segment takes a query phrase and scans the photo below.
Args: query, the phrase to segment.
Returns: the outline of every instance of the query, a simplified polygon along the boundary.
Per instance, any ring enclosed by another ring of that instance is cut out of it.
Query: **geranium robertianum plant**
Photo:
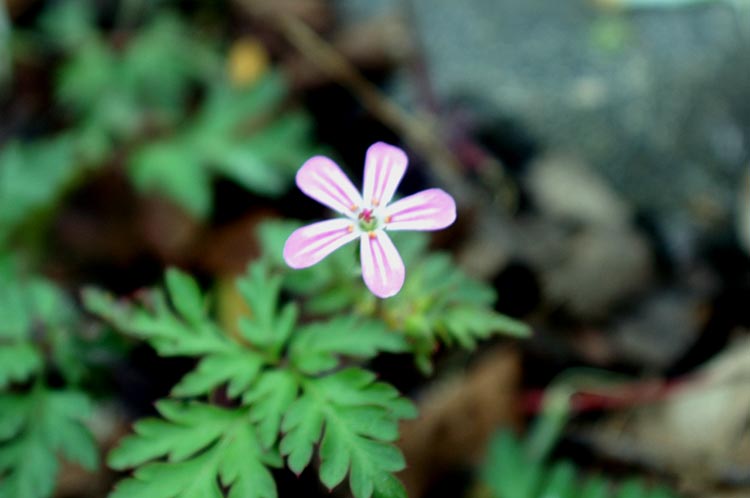
[[[84,297],[88,309],[133,336],[146,341],[162,356],[195,357],[197,365],[175,386],[169,398],[156,403],[160,416],[135,423],[135,434],[124,439],[109,456],[109,465],[118,470],[134,469],[133,475],[117,484],[112,497],[164,498],[215,496],[273,498],[278,494],[270,469],[284,465],[297,474],[312,464],[326,488],[333,488],[347,479],[354,498],[405,497],[405,490],[394,474],[406,466],[397,445],[400,419],[417,416],[414,404],[369,369],[368,362],[382,353],[412,354],[425,372],[431,368],[430,356],[439,342],[474,347],[476,340],[498,333],[526,335],[526,327],[492,310],[495,296],[490,288],[468,278],[452,265],[449,256],[429,253],[422,237],[409,237],[398,240],[404,259],[394,250],[363,263],[366,284],[375,294],[394,296],[382,301],[363,287],[353,258],[344,251],[329,254],[336,248],[359,237],[362,250],[370,250],[374,241],[394,247],[385,231],[397,228],[432,229],[449,225],[455,217],[455,206],[449,195],[434,188],[388,204],[406,168],[405,154],[395,147],[377,143],[369,150],[362,198],[333,161],[318,157],[306,163],[298,173],[298,184],[306,193],[345,214],[346,218],[317,224],[334,227],[337,237],[316,238],[310,228],[284,222],[264,225],[259,236],[265,253],[237,282],[237,289],[249,311],[225,323],[217,318],[194,278],[174,269],[167,271],[166,294],[158,289],[142,295],[138,303],[120,303],[102,291],[88,290]],[[308,268],[291,272],[287,263]],[[411,277],[404,283],[404,270],[408,265]],[[338,200],[339,188],[347,196]]]

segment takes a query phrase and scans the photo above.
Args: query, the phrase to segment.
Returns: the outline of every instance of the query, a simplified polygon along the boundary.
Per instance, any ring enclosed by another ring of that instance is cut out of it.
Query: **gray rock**
[[[528,129],[544,147],[577,153],[602,174],[638,210],[653,213],[661,226],[685,225],[690,232],[705,233],[729,230],[737,185],[750,148],[750,72],[746,61],[750,46],[750,14],[726,1],[705,2],[684,8],[644,8],[614,11],[595,6],[597,2],[548,0],[411,0],[407,2],[355,0],[338,4],[348,6],[346,11],[362,17],[378,9],[408,8],[416,23],[415,32],[426,52],[431,81],[440,100],[448,101],[457,96],[472,96],[491,103],[483,112],[509,116]]]

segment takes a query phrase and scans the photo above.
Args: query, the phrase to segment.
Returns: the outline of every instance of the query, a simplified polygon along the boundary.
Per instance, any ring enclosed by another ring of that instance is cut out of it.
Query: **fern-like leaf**
[[[302,396],[289,408],[281,429],[286,433],[281,443],[281,452],[288,456],[288,464],[293,471],[300,472],[308,465],[312,457],[314,446],[320,441],[319,454],[321,459],[320,474],[321,481],[331,489],[341,483],[348,473],[352,492],[356,498],[383,497],[394,498],[406,496],[403,485],[391,474],[404,468],[404,460],[399,450],[390,444],[398,436],[398,419],[416,415],[412,404],[399,396],[397,391],[389,385],[376,382],[373,374],[353,367],[330,375],[305,381],[302,386]]]
[[[58,469],[58,453],[92,471],[98,463],[97,447],[91,435],[82,422],[90,415],[91,407],[88,397],[77,391],[57,391],[36,387],[27,395],[0,395],[0,496],[7,497],[41,498],[49,496],[53,490]]]
[[[135,434],[124,439],[110,455],[109,463],[113,468],[123,470],[133,467],[138,467],[133,476],[119,483],[110,498],[184,498],[223,497],[222,487],[229,488],[229,498],[277,498],[275,483],[267,467],[280,465],[278,454],[262,449],[254,427],[250,422],[247,409],[225,409],[198,403],[185,404],[173,401],[162,401],[156,406],[164,419],[146,419],[135,424]]]
[[[338,365],[340,356],[348,356],[366,359],[372,358],[381,352],[404,352],[409,350],[409,346],[403,335],[388,329],[382,322],[358,319],[354,317],[343,317],[324,322],[314,323],[301,328],[293,338],[290,345],[290,358],[296,367],[309,374],[316,374],[332,368]]]

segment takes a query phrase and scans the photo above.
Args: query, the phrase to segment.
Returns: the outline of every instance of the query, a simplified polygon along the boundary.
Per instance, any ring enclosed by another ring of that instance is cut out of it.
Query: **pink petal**
[[[436,230],[444,228],[452,224],[456,218],[456,207],[454,199],[443,190],[435,188],[422,191],[399,200],[388,206],[385,211],[386,226],[387,230]]]
[[[339,218],[315,223],[299,228],[290,235],[285,244],[283,252],[284,259],[289,266],[296,269],[306,268],[317,263],[335,250],[358,237],[359,233],[353,229],[352,221],[345,218]]]
[[[359,193],[343,171],[329,158],[322,156],[315,156],[306,161],[297,173],[296,178],[297,185],[305,194],[321,203],[342,214],[352,216],[355,211],[362,206],[363,202]]]
[[[399,292],[404,282],[405,276],[405,269],[403,261],[388,235],[382,229],[362,234],[360,240],[361,259],[363,279],[372,293],[381,298],[391,297]]]
[[[365,203],[369,206],[386,206],[392,198],[406,170],[408,161],[406,154],[401,149],[382,142],[377,142],[368,148],[366,156],[364,175],[363,195]]]

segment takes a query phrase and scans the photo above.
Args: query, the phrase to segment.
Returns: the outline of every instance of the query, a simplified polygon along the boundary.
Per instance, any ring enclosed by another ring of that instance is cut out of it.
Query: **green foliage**
[[[62,291],[49,281],[41,277],[22,274],[15,260],[0,256],[0,391],[6,388],[12,383],[21,383],[29,380],[33,375],[42,371],[45,361],[43,351],[49,351],[51,364],[60,371],[67,380],[74,381],[80,377],[80,359],[75,362],[70,361],[71,354],[69,337],[71,329],[76,326],[76,318],[73,306]],[[32,330],[37,330],[36,334],[32,337]]]
[[[4,2],[0,4],[0,97],[6,88],[11,76],[12,71],[10,43],[11,25],[8,16],[7,10]]]
[[[602,380],[600,373],[572,370],[561,374],[548,389],[545,395],[543,411],[534,421],[526,437],[522,441],[508,430],[499,431],[491,441],[482,470],[482,480],[496,498],[676,498],[675,494],[663,487],[646,488],[641,481],[633,479],[619,486],[600,476],[592,476],[582,479],[573,463],[566,461],[549,462],[550,455],[561,436],[570,413],[570,396],[577,391],[575,387]]]
[[[209,96],[195,117],[171,135],[146,145],[136,152],[131,159],[130,171],[135,184],[143,190],[157,189],[197,216],[204,217],[209,214],[212,204],[211,181],[215,175],[227,178],[255,193],[273,196],[284,192],[299,166],[311,152],[309,119],[303,113],[289,112],[281,114],[277,112],[286,94],[285,84],[279,74],[270,73],[250,88],[233,89],[224,84],[214,85]]]
[[[97,447],[90,433],[82,422],[90,416],[91,408],[89,400],[82,392],[71,390],[51,390],[38,385],[30,393],[18,394],[0,393],[0,496],[33,498],[50,496],[53,490],[58,469],[57,453],[89,470],[95,469],[98,463]]]
[[[321,461],[319,472],[321,481],[331,489],[339,484],[348,472],[351,491],[356,498],[373,496],[383,497],[406,496],[404,488],[391,473],[403,469],[405,464],[401,453],[388,443],[398,437],[398,418],[411,417],[415,415],[413,406],[400,397],[396,390],[386,384],[374,382],[376,376],[361,369],[351,368],[329,375],[304,381],[302,388],[303,394],[290,406],[281,429],[286,433],[281,443],[281,452],[288,456],[289,467],[298,474],[309,464],[315,444],[320,440],[319,454]]]
[[[565,461],[551,463],[531,457],[526,444],[508,431],[502,431],[495,436],[491,442],[482,473],[483,481],[492,492],[495,498],[544,498],[548,497],[571,498],[673,498],[677,496],[668,489],[661,487],[648,488],[639,480],[630,480],[618,487],[601,477],[593,476],[583,479],[579,477],[577,469],[571,462]]]
[[[81,168],[74,162],[72,141],[65,137],[29,143],[11,142],[0,149],[0,245],[20,226],[36,214],[40,214],[59,198],[81,172]]]
[[[201,403],[182,403],[174,401],[161,401],[157,407],[164,419],[144,419],[135,425],[135,434],[124,439],[110,455],[108,464],[119,470],[138,467],[132,478],[122,481],[112,494],[111,498],[127,498],[218,497],[224,497],[221,486],[229,488],[229,498],[273,498],[277,496],[275,484],[267,466],[280,466],[281,460],[277,453],[263,449],[258,440],[256,431],[250,421],[247,408],[225,409]],[[167,461],[154,461],[163,457]]]
[[[300,472],[309,465],[316,447],[321,460],[320,479],[331,488],[341,483],[348,473],[350,486],[356,498],[405,496],[403,488],[391,473],[404,468],[403,456],[392,444],[398,433],[398,419],[414,416],[414,406],[389,385],[375,380],[375,375],[359,367],[342,368],[342,356],[367,360],[382,351],[406,351],[409,343],[379,323],[358,316],[299,325],[296,305],[279,305],[283,277],[271,274],[265,263],[255,263],[238,282],[238,289],[251,312],[240,319],[236,333],[225,331],[209,317],[205,299],[194,279],[173,269],[166,274],[166,294],[156,290],[144,297],[140,306],[119,303],[100,291],[89,290],[83,295],[87,308],[123,330],[150,343],[162,356],[178,355],[198,358],[197,367],[182,378],[171,394],[176,398],[193,398],[192,403],[169,401],[158,404],[163,418],[137,423],[133,434],[110,457],[110,464],[117,469],[136,467],[135,475],[119,484],[115,497],[221,496],[219,485],[230,488],[230,496],[275,497],[275,488],[266,467],[277,463],[282,454],[293,471]],[[218,391],[236,403],[234,408],[216,408],[194,398],[211,399]]]
[[[59,6],[48,17],[49,21],[43,24],[52,39],[58,39],[69,53],[69,57],[60,70],[57,87],[58,100],[77,120],[74,133],[81,156],[90,161],[101,161],[117,141],[133,139],[146,124],[156,128],[174,124],[183,114],[190,85],[220,68],[218,58],[208,46],[200,42],[178,18],[168,13],[157,16],[131,39],[124,50],[117,50],[91,26],[91,8],[90,4],[74,2],[66,6]]]
[[[361,284],[361,277],[352,271],[358,266],[347,249],[337,251],[315,266],[304,270],[286,272],[284,286],[305,298],[304,305],[306,311],[317,314],[337,313],[347,309],[357,309],[361,314],[377,316],[393,330],[402,332],[410,342],[419,367],[426,372],[431,371],[431,356],[440,341],[448,345],[458,344],[468,349],[474,348],[477,341],[499,334],[521,337],[529,336],[529,328],[524,324],[497,312],[493,308],[496,298],[494,290],[487,285],[471,279],[453,264],[449,255],[427,251],[427,236],[419,233],[395,233],[391,234],[405,262],[408,277],[400,293],[379,303]],[[270,264],[280,269],[287,268],[281,257],[283,245],[287,237],[299,224],[287,222],[265,224],[260,231],[261,242]]]
[[[98,462],[97,450],[91,435],[82,423],[91,413],[90,401],[83,393],[73,389],[52,390],[44,385],[44,374],[47,369],[56,369],[68,383],[76,383],[82,375],[81,357],[73,346],[70,332],[78,320],[73,307],[62,291],[49,281],[37,276],[24,274],[15,260],[0,257],[0,496],[32,498],[49,496],[52,492],[58,468],[58,454],[89,469],[95,468]],[[23,384],[33,381],[33,387],[24,390]]]

